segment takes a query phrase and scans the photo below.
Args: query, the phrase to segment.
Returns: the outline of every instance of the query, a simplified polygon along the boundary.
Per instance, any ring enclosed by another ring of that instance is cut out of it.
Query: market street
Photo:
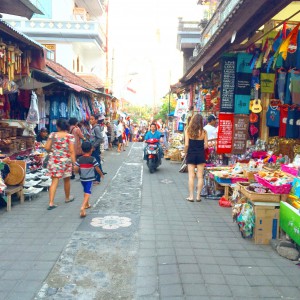
[[[187,193],[187,175],[178,172],[179,165],[165,160],[159,170],[151,175],[142,159],[142,143],[131,144],[124,153],[106,152],[104,168],[108,173],[103,183],[94,189],[91,202],[94,206],[85,219],[79,219],[79,213],[82,191],[79,181],[72,181],[72,190],[77,200],[69,204],[63,203],[63,194],[60,186],[57,196],[59,207],[52,211],[47,211],[47,192],[23,205],[15,204],[11,212],[1,211],[0,225],[1,270],[0,299],[167,299],[299,299],[299,267],[288,260],[281,257],[269,246],[254,245],[253,241],[243,239],[231,217],[231,209],[219,207],[217,201],[205,200],[200,203],[190,203],[185,200]]]

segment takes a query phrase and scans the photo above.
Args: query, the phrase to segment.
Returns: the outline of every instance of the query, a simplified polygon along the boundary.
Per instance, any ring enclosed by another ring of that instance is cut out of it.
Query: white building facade
[[[106,69],[106,0],[32,0],[31,2],[39,8],[45,15],[34,15],[31,20],[13,16],[5,15],[4,19],[17,30],[22,32],[42,44],[51,51],[48,52],[48,59],[52,59],[78,75],[81,73],[92,73],[96,75],[105,83]]]

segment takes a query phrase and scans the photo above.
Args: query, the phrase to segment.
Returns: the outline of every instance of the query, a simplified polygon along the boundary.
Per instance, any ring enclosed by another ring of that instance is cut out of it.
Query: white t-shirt
[[[217,135],[218,129],[215,127],[209,124],[208,123],[205,127],[204,125],[204,130],[206,130],[208,136],[208,140],[215,139],[217,139]]]
[[[119,123],[117,127],[117,135],[116,133],[117,137],[118,137],[122,135],[123,131],[123,124],[121,123]]]

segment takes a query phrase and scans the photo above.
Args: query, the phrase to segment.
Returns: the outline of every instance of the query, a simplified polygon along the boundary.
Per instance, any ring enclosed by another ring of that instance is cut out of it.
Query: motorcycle
[[[145,148],[145,158],[147,161],[147,165],[149,169],[150,173],[154,173],[154,172],[161,164],[161,159],[159,151],[159,146],[156,144],[160,142],[159,141],[158,139],[149,139],[145,141],[147,144],[147,146]]]

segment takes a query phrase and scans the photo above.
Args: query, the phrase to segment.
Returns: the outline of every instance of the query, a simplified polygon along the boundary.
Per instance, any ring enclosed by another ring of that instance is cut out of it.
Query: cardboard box
[[[254,236],[254,240],[255,244],[269,244],[271,239],[277,239],[279,235],[279,218],[280,214],[279,203],[265,203],[269,205],[264,205],[264,203],[259,202],[251,202],[254,206],[255,220]]]

